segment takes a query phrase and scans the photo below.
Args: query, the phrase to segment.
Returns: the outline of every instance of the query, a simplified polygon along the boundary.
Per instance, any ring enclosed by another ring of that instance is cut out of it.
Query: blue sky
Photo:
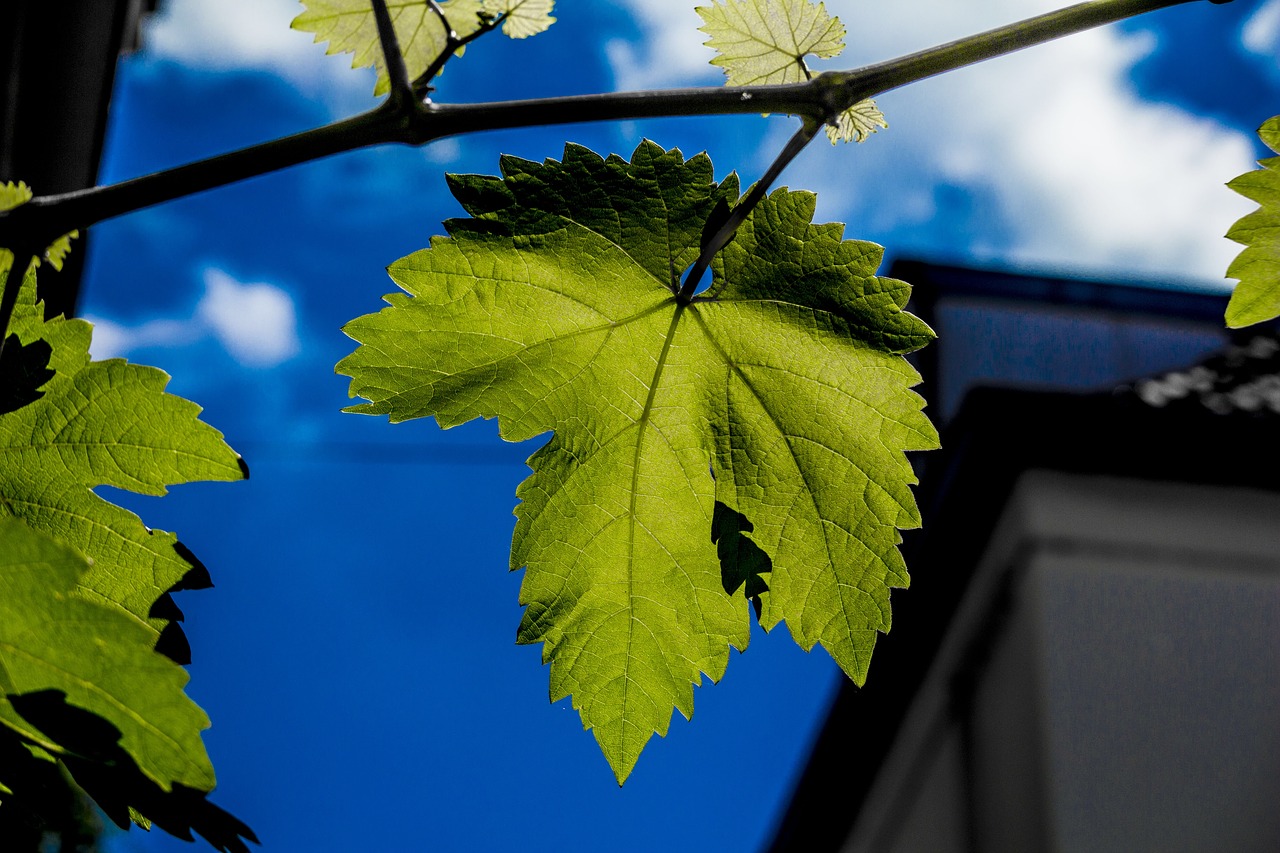
[[[495,172],[499,153],[555,158],[566,140],[627,155],[644,136],[691,154],[706,149],[722,175],[733,169],[753,180],[795,125],[789,118],[744,116],[492,132],[415,149],[390,147],[340,156],[124,217],[94,228],[81,312],[96,321],[95,352],[158,365],[174,375],[170,390],[198,401],[254,471],[249,483],[179,486],[162,500],[112,493],[155,527],[174,530],[211,569],[216,589],[180,595],[195,659],[189,691],[214,720],[205,738],[220,778],[214,800],[248,822],[271,850],[754,850],[764,842],[840,676],[824,652],[800,653],[783,630],[756,636],[719,684],[698,689],[693,722],[675,718],[668,738],[653,740],[622,790],[567,702],[549,705],[538,649],[514,646],[519,575],[506,571],[516,489],[533,447],[501,443],[491,422],[450,429],[341,414],[347,383],[332,368],[353,346],[339,329],[393,288],[382,268],[425,243],[458,208],[446,191],[443,172]],[[1250,206],[1221,187],[1262,155],[1251,129],[1280,108],[1280,0],[1238,0],[1227,7],[1196,3],[920,84],[880,99],[891,128],[858,147],[813,146],[784,176],[783,184],[819,191],[819,218],[848,222],[848,235],[881,241],[892,253],[1216,288],[1235,248],[1219,236]],[[171,0],[145,33],[146,50],[121,64],[101,180],[119,180],[312,127],[372,106],[372,78],[286,28],[297,6],[289,0]],[[689,0],[561,0],[552,30],[532,40],[483,39],[441,77],[438,100],[460,102],[718,82]],[[1055,7],[1039,0],[829,0],[851,30],[842,68],[895,55]],[[118,852],[191,849],[162,835],[132,831],[115,842]]]

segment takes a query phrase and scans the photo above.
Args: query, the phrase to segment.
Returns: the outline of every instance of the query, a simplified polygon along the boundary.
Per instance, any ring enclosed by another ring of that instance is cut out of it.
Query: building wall
[[[1023,475],[934,665],[843,849],[884,851],[1271,851],[1280,845],[1280,650],[1280,495],[1271,492],[1033,471]]]

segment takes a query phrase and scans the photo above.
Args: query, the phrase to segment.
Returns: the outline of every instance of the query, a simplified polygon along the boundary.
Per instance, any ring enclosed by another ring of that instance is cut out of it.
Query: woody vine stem
[[[766,176],[711,237],[679,293],[687,301],[707,262],[731,237],[780,172],[813,138],[817,129],[857,102],[920,80],[1075,33],[1157,10],[1200,0],[1092,0],[860,69],[824,72],[803,83],[761,86],[684,88],[468,104],[437,104],[430,99],[429,77],[409,82],[385,0],[371,0],[391,82],[391,95],[375,109],[316,129],[119,183],[42,197],[0,214],[0,246],[10,247],[14,254],[0,300],[0,353],[28,258],[62,234],[144,208],[328,156],[375,145],[397,143],[420,146],[442,138],[486,130],[603,121],[698,115],[781,113],[799,116],[805,123],[767,170]],[[460,46],[500,25],[501,18],[489,21],[468,39],[459,39],[446,22],[450,37],[430,71],[439,71]],[[442,21],[447,21],[437,2],[427,1]],[[1219,5],[1231,0],[1207,0]]]

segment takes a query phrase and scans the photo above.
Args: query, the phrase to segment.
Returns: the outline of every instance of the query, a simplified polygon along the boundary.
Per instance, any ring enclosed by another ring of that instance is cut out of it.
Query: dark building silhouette
[[[893,596],[893,630],[879,641],[865,688],[842,687],[772,842],[771,851],[930,851],[1268,851],[1280,849],[1280,581],[1280,342],[1273,328],[1229,334],[1221,320],[1227,297],[901,262],[889,273],[917,285],[914,307],[941,335],[920,362],[933,415],[943,426],[943,451],[925,456],[918,494],[925,526],[903,542],[913,586]]]

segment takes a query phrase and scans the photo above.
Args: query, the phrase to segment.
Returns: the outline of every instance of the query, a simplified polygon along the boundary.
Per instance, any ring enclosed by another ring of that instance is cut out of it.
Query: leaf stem
[[[1093,0],[862,69],[823,73],[804,83],[771,86],[707,87],[588,95],[473,104],[424,104],[413,97],[398,105],[393,98],[369,112],[316,129],[116,184],[37,198],[0,215],[0,245],[45,245],[63,233],[146,207],[316,159],[377,144],[396,143],[422,145],[444,137],[487,130],[630,119],[704,115],[786,113],[828,123],[854,103],[916,81],[1063,36],[1155,10],[1198,0]],[[491,30],[501,19],[495,19],[472,36]]]
[[[456,31],[453,27],[448,19],[446,14],[437,0],[426,0],[427,5],[440,22],[445,31],[447,44],[453,44],[459,41]]]
[[[700,279],[705,273],[715,255],[728,244],[738,229],[768,192],[770,187],[786,167],[815,137],[822,125],[820,121],[806,118],[801,127],[790,139],[760,179],[751,188],[748,193],[732,210],[729,216],[712,237],[706,242],[677,295],[677,301],[684,305],[694,300],[694,292]]]
[[[370,0],[372,7],[381,47],[388,75],[390,87],[389,100],[398,103],[415,100],[407,69],[399,43],[385,0]]]
[[[442,7],[434,0],[428,0],[428,4],[440,21],[446,32],[446,44],[439,54],[422,74],[413,83],[414,92],[425,97],[432,89],[431,82],[441,71],[447,62],[455,56],[457,51],[500,26],[507,17],[506,12],[492,19],[483,20],[478,29],[463,37],[458,36]]]

